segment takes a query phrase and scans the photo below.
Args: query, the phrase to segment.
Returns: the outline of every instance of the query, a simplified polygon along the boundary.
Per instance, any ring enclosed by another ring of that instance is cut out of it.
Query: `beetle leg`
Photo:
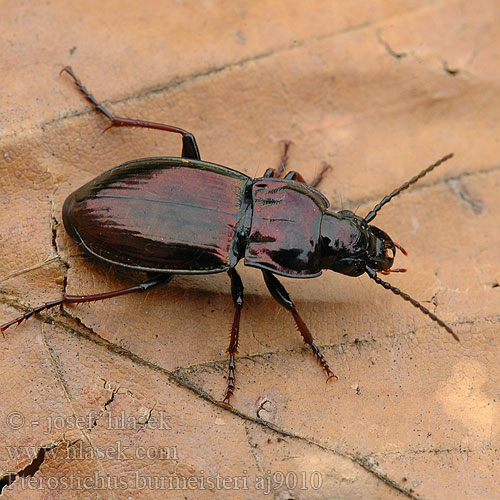
[[[328,164],[324,163],[321,170],[317,176],[313,180],[311,183],[307,183],[301,174],[295,171],[290,171],[284,178],[288,180],[295,180],[302,183],[307,184],[312,187],[316,187],[322,180],[327,170],[331,168]]]
[[[307,184],[307,183],[301,174],[295,171],[290,171],[285,175],[284,179],[289,180],[295,180],[302,183]]]
[[[87,100],[91,102],[95,109],[105,115],[112,124],[107,128],[116,127],[140,127],[161,130],[181,134],[183,143],[182,153],[182,157],[193,159],[200,160],[200,156],[197,144],[193,135],[189,132],[183,129],[174,126],[141,120],[124,118],[112,115],[103,105],[99,103],[96,99],[86,88],[76,76],[70,66],[66,66],[61,71],[69,74],[73,79],[75,83]]]
[[[174,275],[162,273],[153,277],[146,281],[137,285],[128,288],[97,294],[80,296],[70,295],[63,295],[63,298],[45,303],[32,309],[26,313],[11,321],[0,326],[0,331],[4,337],[4,331],[11,326],[18,325],[32,316],[41,312],[41,311],[50,309],[59,305],[78,303],[89,302],[103,300],[135,292],[144,292],[161,285],[169,282]]]
[[[283,142],[284,147],[279,166],[276,169],[270,168],[265,171],[263,177],[273,177],[277,178],[281,176],[285,170],[289,160],[288,151],[293,141],[285,140]],[[287,180],[295,180],[310,186],[315,187],[321,182],[327,170],[331,169],[330,165],[323,163],[320,173],[315,177],[311,183],[308,183],[300,173],[293,171],[288,172],[283,178]]]
[[[292,143],[292,141],[288,140],[284,140],[283,143],[283,152],[281,156],[280,163],[277,169],[276,170],[276,177],[280,177],[285,170],[288,163],[289,158],[288,153],[290,147]]]
[[[275,276],[271,272],[263,270],[264,279],[270,293],[277,302],[291,312],[297,327],[303,338],[304,342],[310,346],[315,356],[328,375],[328,380],[332,378],[338,379],[338,377],[333,373],[324,357],[318,347],[314,344],[312,335],[308,328],[298,313],[292,300],[283,286]]]
[[[325,174],[331,167],[330,165],[325,162],[323,162],[322,168],[318,175],[317,175],[309,185],[312,187],[316,187],[322,180]]]
[[[230,355],[228,379],[227,388],[224,396],[223,403],[230,406],[230,400],[235,388],[235,355],[237,352],[239,333],[239,329],[241,313],[243,302],[243,292],[244,290],[241,278],[234,268],[227,271],[231,279],[232,296],[235,307],[235,312],[231,332],[230,343],[227,351]]]
[[[272,168],[267,169],[262,177],[275,177],[277,178],[281,176],[285,170],[288,162],[289,157],[288,155],[288,151],[293,141],[288,140],[279,141],[283,144],[283,153],[282,153],[279,166],[276,169]]]

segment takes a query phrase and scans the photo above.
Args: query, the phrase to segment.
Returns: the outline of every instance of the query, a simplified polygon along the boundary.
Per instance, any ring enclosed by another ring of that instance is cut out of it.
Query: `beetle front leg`
[[[285,140],[283,142],[284,147],[279,166],[276,169],[270,168],[265,171],[263,177],[279,178],[285,170],[289,160],[288,151],[293,141]],[[327,163],[323,163],[320,173],[315,177],[311,183],[308,183],[300,173],[293,171],[288,172],[283,178],[287,180],[295,180],[310,186],[315,187],[321,182],[327,170],[331,168]]]
[[[112,115],[103,105],[99,103],[96,99],[86,88],[76,76],[70,66],[66,66],[61,71],[69,74],[73,79],[79,89],[89,102],[91,102],[95,109],[105,115],[112,124],[107,128],[116,127],[140,127],[161,130],[181,134],[183,143],[182,153],[182,157],[185,158],[200,160],[200,156],[197,144],[193,134],[183,129],[174,126],[141,120],[124,118]]]
[[[276,177],[276,178],[280,177],[285,170],[288,163],[289,158],[288,153],[290,147],[293,141],[288,140],[279,141],[283,144],[283,153],[282,153],[279,166],[276,169],[272,168],[267,169],[262,177]]]
[[[332,371],[323,355],[317,346],[314,344],[312,335],[297,311],[294,303],[283,286],[271,272],[267,271],[262,271],[264,276],[265,282],[268,289],[275,300],[281,305],[291,312],[297,326],[297,327],[303,338],[304,342],[310,346],[315,356],[328,375],[328,380],[332,378],[339,379]]]
[[[295,180],[299,182],[303,183],[312,187],[316,187],[322,180],[326,172],[331,168],[329,164],[323,163],[322,169],[316,177],[315,177],[311,183],[307,183],[301,174],[295,171],[291,171],[283,178],[290,180]]]
[[[242,306],[243,306],[243,292],[244,290],[241,278],[234,268],[227,271],[231,279],[232,296],[235,307],[235,312],[231,332],[230,343],[227,351],[230,356],[227,388],[224,396],[223,403],[230,406],[230,400],[235,388],[235,355],[237,351],[239,336],[239,329]]]
[[[65,295],[60,299],[45,303],[32,309],[26,313],[11,321],[0,326],[0,332],[4,335],[5,330],[14,325],[18,325],[32,316],[44,311],[60,305],[99,301],[127,294],[138,292],[144,292],[161,285],[168,283],[174,276],[170,274],[159,274],[140,284],[127,288],[114,291],[97,294],[80,296],[70,295]]]

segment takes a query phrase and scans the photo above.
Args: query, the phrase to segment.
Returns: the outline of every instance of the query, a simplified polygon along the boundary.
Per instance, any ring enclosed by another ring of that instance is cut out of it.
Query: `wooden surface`
[[[452,151],[456,157],[384,208],[375,222],[410,252],[406,259],[399,254],[395,265],[410,269],[406,275],[391,275],[389,280],[422,302],[458,331],[460,343],[412,307],[364,277],[353,279],[327,272],[315,280],[283,280],[339,379],[326,385],[325,376],[303,344],[290,316],[271,299],[258,270],[240,267],[246,290],[233,409],[220,407],[227,368],[227,347],[233,311],[228,276],[180,277],[159,291],[51,312],[9,331],[0,345],[0,370],[4,387],[0,410],[0,477],[16,479],[2,491],[2,498],[63,498],[314,499],[499,499],[500,255],[499,210],[500,8],[496,0],[424,2],[387,0],[378,2],[322,1],[178,1],[38,2],[0,3],[0,215],[0,322],[11,320],[29,308],[67,293],[88,294],[124,287],[141,279],[88,260],[63,231],[60,212],[65,197],[80,185],[118,163],[138,157],[180,154],[180,138],[155,131],[114,129],[102,134],[107,120],[93,112],[60,68],[69,64],[89,88],[117,114],[177,125],[195,133],[203,158],[257,176],[278,163],[282,138],[294,141],[289,166],[311,180],[326,160],[333,166],[320,188],[335,207],[353,208],[364,216],[383,196],[440,157]]]

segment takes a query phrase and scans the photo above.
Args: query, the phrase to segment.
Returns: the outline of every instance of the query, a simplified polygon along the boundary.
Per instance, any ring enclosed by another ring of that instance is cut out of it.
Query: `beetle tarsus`
[[[311,187],[316,188],[323,179],[327,171],[332,168],[330,164],[329,166],[325,161],[322,166],[322,168],[318,175],[316,176],[310,184]]]
[[[297,327],[303,338],[304,342],[310,346],[316,358],[325,371],[327,375],[327,381],[333,378],[338,380],[338,377],[333,373],[328,364],[326,360],[320,350],[315,344],[311,333],[307,326],[302,319],[294,306],[290,310],[297,326]]]
[[[159,130],[181,134],[183,138],[183,142],[182,157],[200,160],[200,156],[197,144],[193,134],[181,128],[169,125],[153,122],[135,119],[124,118],[115,116],[102,105],[86,88],[76,76],[70,66],[66,66],[61,71],[61,73],[65,72],[69,74],[80,91],[85,97],[94,107],[98,111],[102,113],[112,124],[104,130],[114,127],[139,127]]]
[[[279,142],[284,145],[283,146],[283,152],[281,156],[280,163],[278,167],[275,172],[275,177],[280,177],[282,174],[286,169],[288,162],[289,158],[288,153],[290,146],[293,144],[292,141],[286,139]]]
[[[235,386],[235,360],[234,353],[230,353],[229,370],[227,386],[225,394],[222,403],[228,406],[232,406],[230,400],[234,392]]]
[[[5,339],[5,331],[12,326],[16,325],[16,326],[20,325],[24,321],[25,321],[44,310],[47,310],[63,303],[65,299],[59,299],[59,300],[48,302],[34,308],[30,308],[30,310],[13,320],[0,326],[0,331]]]
[[[127,288],[114,291],[97,294],[79,296],[69,295],[65,295],[60,299],[44,303],[44,304],[31,309],[27,312],[13,320],[0,326],[1,333],[5,337],[4,331],[14,325],[18,325],[32,316],[44,311],[60,305],[98,301],[136,292],[143,292],[166,283],[172,279],[173,275],[164,273],[157,275],[142,283]]]
[[[266,285],[274,299],[281,305],[291,312],[297,327],[305,343],[310,346],[316,358],[327,373],[328,379],[334,378],[339,379],[332,371],[320,350],[314,343],[312,335],[308,328],[297,311],[294,303],[286,290],[276,277],[270,272],[266,270],[262,271]]]
[[[237,351],[239,336],[239,329],[241,314],[243,303],[243,294],[244,290],[242,281],[239,275],[234,268],[227,271],[231,281],[232,298],[235,306],[235,310],[230,339],[230,343],[227,351],[230,355],[228,376],[227,381],[227,388],[224,396],[223,403],[231,407],[230,400],[234,392],[235,386],[235,355]]]
[[[321,365],[324,369],[327,375],[326,383],[332,379],[337,379],[338,381],[338,376],[335,375],[330,368],[326,360],[321,352],[317,346],[313,343],[310,344],[310,345],[315,356]]]

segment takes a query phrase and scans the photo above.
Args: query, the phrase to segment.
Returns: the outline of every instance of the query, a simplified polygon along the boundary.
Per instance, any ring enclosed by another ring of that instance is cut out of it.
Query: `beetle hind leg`
[[[96,99],[86,88],[76,76],[70,66],[66,66],[61,71],[69,74],[80,91],[91,104],[111,122],[108,128],[115,127],[140,127],[166,131],[181,134],[183,143],[182,153],[182,157],[185,158],[200,160],[200,155],[196,141],[193,134],[183,129],[174,126],[141,120],[125,118],[115,116],[110,112],[100,103]]]
[[[262,271],[264,276],[265,283],[274,299],[281,305],[291,312],[297,327],[303,338],[304,342],[310,346],[316,358],[327,374],[327,380],[338,378],[332,371],[320,350],[314,343],[312,335],[297,311],[294,303],[283,286],[275,276],[270,271]]]
[[[44,311],[55,307],[61,305],[98,301],[107,299],[131,293],[140,292],[144,292],[161,285],[169,282],[174,276],[170,274],[159,274],[142,283],[123,289],[98,294],[78,296],[72,295],[65,295],[60,299],[48,302],[32,309],[15,319],[0,326],[0,331],[3,336],[5,330],[14,325],[18,325],[32,316]]]

